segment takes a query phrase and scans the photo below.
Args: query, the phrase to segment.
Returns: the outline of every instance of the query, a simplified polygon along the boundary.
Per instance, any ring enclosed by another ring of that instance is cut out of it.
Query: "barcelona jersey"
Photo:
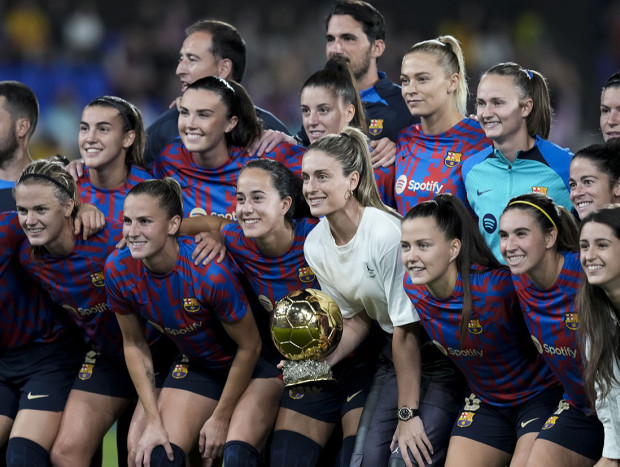
[[[461,173],[462,162],[472,155],[492,144],[478,123],[471,119],[465,118],[445,133],[434,135],[423,134],[421,124],[417,124],[403,130],[399,135],[396,158],[396,175],[395,194],[399,213],[404,216],[411,208],[424,201],[432,199],[439,193],[450,193],[456,196],[468,207],[468,201]]]
[[[124,200],[128,192],[136,185],[141,182],[152,178],[145,170],[136,166],[131,166],[128,178],[122,186],[114,189],[105,189],[96,187],[91,183],[88,168],[84,166],[84,176],[78,180],[77,184],[81,202],[91,204],[98,208],[104,215],[107,218],[122,222]]]
[[[172,177],[182,186],[184,211],[186,217],[198,215],[215,215],[236,221],[236,188],[238,175],[243,167],[249,162],[258,158],[247,153],[244,148],[236,147],[230,147],[230,159],[222,166],[212,169],[206,169],[199,166],[190,152],[185,148],[179,137],[172,143],[166,146],[154,163],[153,172],[156,178]],[[283,164],[297,175],[301,175],[301,158],[306,149],[299,146],[282,143],[271,152],[264,155],[265,158],[275,159]]]
[[[115,251],[108,259],[105,269],[105,281],[108,292],[108,302],[112,311],[121,314],[135,313],[173,341],[181,352],[191,359],[208,368],[224,368],[229,367],[236,351],[236,344],[225,332],[221,322],[230,323],[240,320],[248,311],[248,304],[238,279],[232,274],[227,260],[220,264],[212,262],[206,266],[196,266],[191,258],[195,245],[189,238],[181,237],[179,241],[179,251],[176,264],[170,273],[159,275],[154,274],[148,270],[142,261],[133,259],[128,248]]]
[[[582,411],[588,411],[588,403],[581,374],[582,361],[578,347],[578,338],[579,318],[575,303],[576,294],[583,276],[578,253],[563,253],[564,263],[557,281],[550,289],[544,290],[538,289],[526,274],[512,277],[531,337],[537,349],[564,387],[566,400]]]
[[[68,256],[58,257],[45,253],[40,261],[32,258],[32,248],[28,241],[24,241],[20,248],[20,261],[32,279],[40,283],[55,302],[66,310],[83,332],[90,344],[99,352],[114,360],[122,361],[123,357],[121,332],[114,314],[109,312],[104,280],[104,266],[107,257],[115,248],[122,235],[122,224],[111,220],[107,220],[105,229],[85,240],[76,235],[74,249]]]
[[[460,326],[463,304],[463,284],[459,273],[453,293],[445,299],[437,299],[430,294],[425,285],[414,285],[407,274],[404,280],[404,286],[420,317],[422,324],[434,343],[444,355],[448,356],[464,374],[471,390],[481,399],[490,405],[504,407],[520,405],[552,386],[559,386],[559,382],[537,352],[529,336],[512,282],[510,272],[506,269],[485,269],[475,265],[470,274],[470,282],[473,307],[466,334],[461,341]]]
[[[307,235],[316,225],[318,221],[314,219],[305,219],[295,222],[295,231],[292,245],[288,251],[279,257],[269,257],[262,254],[254,240],[244,236],[242,228],[237,224],[227,224],[222,231],[226,244],[227,251],[231,254],[240,270],[249,282],[253,291],[267,312],[271,312],[276,302],[290,292],[304,288],[320,289],[319,285],[314,274],[306,262],[303,251],[303,246]]]
[[[61,323],[61,315],[49,299],[46,293],[27,277],[18,260],[18,253],[20,245],[27,238],[20,226],[17,212],[0,212],[0,349],[13,349],[34,342],[51,342],[63,334],[65,328]]]

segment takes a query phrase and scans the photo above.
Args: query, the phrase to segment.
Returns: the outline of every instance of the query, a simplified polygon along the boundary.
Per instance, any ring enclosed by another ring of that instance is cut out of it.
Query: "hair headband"
[[[135,130],[135,125],[131,123],[129,117],[123,108],[114,100],[106,97],[103,97],[97,100],[99,103],[106,104],[114,108],[118,111],[122,118],[124,122],[130,130]],[[97,105],[97,101],[95,101],[92,105]]]
[[[73,194],[67,187],[62,184],[57,180],[45,174],[33,173],[28,173],[21,176],[18,183],[20,183],[26,179],[31,178],[42,178],[53,183],[72,198],[73,198]]]
[[[524,204],[529,205],[537,209],[545,215],[549,220],[555,229],[558,230],[557,226],[548,213],[539,206],[533,203],[523,200],[519,200],[509,203],[508,206],[510,206],[516,204]]]

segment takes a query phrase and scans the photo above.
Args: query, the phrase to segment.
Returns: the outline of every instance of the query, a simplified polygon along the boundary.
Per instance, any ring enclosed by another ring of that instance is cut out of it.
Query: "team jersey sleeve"
[[[228,259],[220,264],[214,263],[210,263],[204,279],[210,286],[210,304],[214,313],[221,322],[231,323],[240,320],[246,314],[249,309],[249,304],[238,278],[232,272],[232,268]]]
[[[266,158],[275,160],[281,163],[297,176],[301,177],[301,167],[303,155],[306,151],[305,147],[284,142],[277,145],[271,152],[265,153],[264,157]]]
[[[106,261],[104,269],[106,293],[107,295],[108,307],[115,313],[126,315],[133,313],[133,307],[130,302],[126,299],[126,284],[123,284],[122,276],[119,270],[118,253],[116,251],[109,255]]]

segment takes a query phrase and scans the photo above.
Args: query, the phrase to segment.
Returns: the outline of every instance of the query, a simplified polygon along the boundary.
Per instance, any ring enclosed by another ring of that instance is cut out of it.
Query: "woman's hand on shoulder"
[[[274,130],[264,130],[261,135],[247,150],[248,154],[260,157],[267,153],[271,152],[279,144],[286,142],[293,144],[297,144],[296,140],[292,137],[282,132]]]
[[[218,232],[204,232],[196,235],[194,238],[196,246],[192,254],[192,259],[195,265],[206,265],[214,259],[217,258],[217,263],[221,263],[224,259],[226,255],[226,248],[223,236]]]
[[[371,160],[373,168],[374,169],[381,167],[389,167],[394,165],[396,157],[396,144],[388,138],[383,138],[379,140],[373,140],[369,143],[372,150],[371,154]]]
[[[79,205],[77,213],[74,220],[74,232],[76,236],[82,233],[84,239],[86,239],[92,235],[100,231],[104,228],[106,223],[104,214],[96,207],[90,204],[85,203]]]

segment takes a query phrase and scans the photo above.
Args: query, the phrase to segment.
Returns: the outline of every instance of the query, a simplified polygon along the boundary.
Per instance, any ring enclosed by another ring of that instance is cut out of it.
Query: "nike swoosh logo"
[[[525,428],[528,424],[536,420],[538,420],[538,418],[534,418],[534,419],[529,420],[526,422],[521,422],[521,428]]]
[[[355,397],[363,391],[364,390],[360,390],[355,393],[347,397],[347,402],[349,402]]]
[[[477,195],[480,196],[483,194],[493,190],[494,189],[487,189],[489,190],[485,190],[483,191],[477,190]]]
[[[33,395],[30,391],[27,396],[27,399],[30,400],[38,399],[42,398],[49,397],[49,395]]]

